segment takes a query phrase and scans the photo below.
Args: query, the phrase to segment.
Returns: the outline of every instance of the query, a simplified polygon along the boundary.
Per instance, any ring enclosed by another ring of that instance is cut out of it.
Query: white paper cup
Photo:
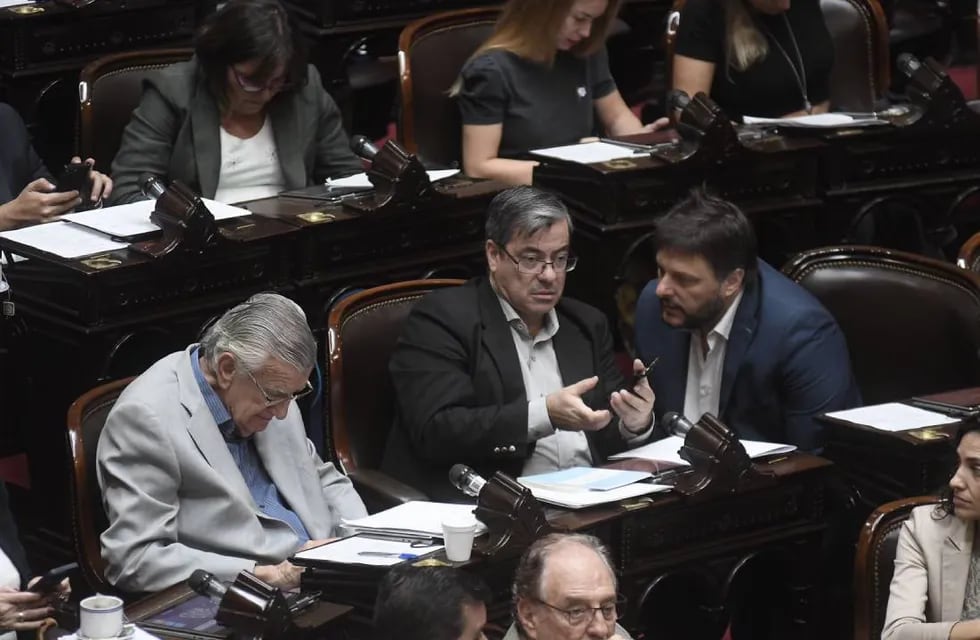
[[[447,559],[453,562],[462,562],[470,560],[477,523],[476,518],[471,516],[466,518],[444,520],[442,524],[445,548]]]
[[[113,638],[119,636],[123,627],[123,600],[115,596],[98,594],[81,600],[79,607],[80,623],[79,634],[85,638],[94,639]]]

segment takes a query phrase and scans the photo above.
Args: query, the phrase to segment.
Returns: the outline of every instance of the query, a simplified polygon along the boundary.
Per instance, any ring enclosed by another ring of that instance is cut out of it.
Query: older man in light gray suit
[[[161,590],[185,579],[197,568],[229,581],[244,569],[281,588],[298,586],[300,570],[285,559],[301,548],[332,536],[341,519],[366,516],[365,507],[349,481],[330,464],[320,460],[308,438],[294,400],[312,390],[308,380],[316,357],[316,345],[301,308],[277,294],[259,294],[225,313],[206,332],[201,342],[160,360],[125,389],[110,413],[98,446],[98,475],[110,524],[101,539],[108,581],[123,589],[133,591]]]

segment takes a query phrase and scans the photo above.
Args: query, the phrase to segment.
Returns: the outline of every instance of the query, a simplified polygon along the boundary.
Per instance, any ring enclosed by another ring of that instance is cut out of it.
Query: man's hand
[[[96,202],[104,198],[108,198],[112,191],[113,183],[110,177],[98,171],[94,170],[95,162],[94,158],[87,158],[84,162],[93,168],[90,173],[90,179],[92,183],[91,194],[91,201]],[[78,155],[71,159],[71,164],[77,164],[82,162]]]
[[[669,119],[665,117],[661,117],[655,121],[642,126],[640,133],[649,133],[654,132],[667,127],[670,123]]]
[[[9,587],[2,587],[0,591],[0,631],[6,631],[11,630],[24,631],[37,629],[46,618],[53,613],[53,608],[47,606],[43,595],[37,593],[17,591]]]
[[[655,399],[655,395],[649,384],[648,378],[644,375],[633,388],[632,393],[628,390],[614,391],[610,397],[610,405],[621,421],[626,430],[638,434],[650,426]],[[643,362],[636,358],[633,363],[634,375],[642,374],[645,369]]]
[[[610,422],[612,416],[609,410],[594,411],[582,401],[581,396],[595,387],[598,381],[598,376],[593,377],[582,380],[550,394],[546,398],[546,406],[549,417],[553,425],[557,428],[574,431],[596,431],[603,428]]]
[[[276,587],[287,590],[298,588],[300,584],[300,578],[303,572],[303,568],[292,564],[287,561],[284,561],[276,565],[256,565],[253,573],[260,579],[269,584]]]
[[[53,191],[55,187],[46,178],[40,178],[28,184],[15,199],[0,206],[0,229],[7,229],[40,222],[50,218],[67,212],[81,202],[77,191],[59,192]]]
[[[337,537],[331,538],[310,540],[303,544],[298,551],[303,551],[331,542],[338,539]]]

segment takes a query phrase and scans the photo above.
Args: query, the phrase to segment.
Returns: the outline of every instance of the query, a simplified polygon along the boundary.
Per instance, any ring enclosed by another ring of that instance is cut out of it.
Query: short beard
[[[720,295],[706,302],[706,303],[691,313],[684,312],[684,317],[681,328],[694,331],[700,331],[705,334],[711,330],[718,322],[724,314],[725,310],[725,301]]]

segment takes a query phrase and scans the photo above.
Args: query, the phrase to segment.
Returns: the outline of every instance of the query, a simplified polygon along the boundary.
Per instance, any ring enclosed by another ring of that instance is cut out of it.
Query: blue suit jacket
[[[32,146],[28,132],[22,119],[12,107],[4,103],[0,103],[0,136],[4,140],[0,146],[0,204],[6,203],[16,198],[26,185],[40,177],[52,178]]]
[[[790,443],[804,450],[817,451],[823,447],[822,427],[815,415],[861,405],[860,394],[852,373],[845,339],[832,316],[811,294],[760,260],[757,281],[747,286],[736,314],[726,350],[720,391],[719,416],[740,438]],[[660,301],[656,294],[657,281],[653,280],[645,287],[638,302],[636,314],[636,343],[639,354],[645,362],[659,355],[660,359],[649,378],[656,395],[655,412],[658,418],[668,411],[683,412],[691,332],[667,325],[662,319]]]

